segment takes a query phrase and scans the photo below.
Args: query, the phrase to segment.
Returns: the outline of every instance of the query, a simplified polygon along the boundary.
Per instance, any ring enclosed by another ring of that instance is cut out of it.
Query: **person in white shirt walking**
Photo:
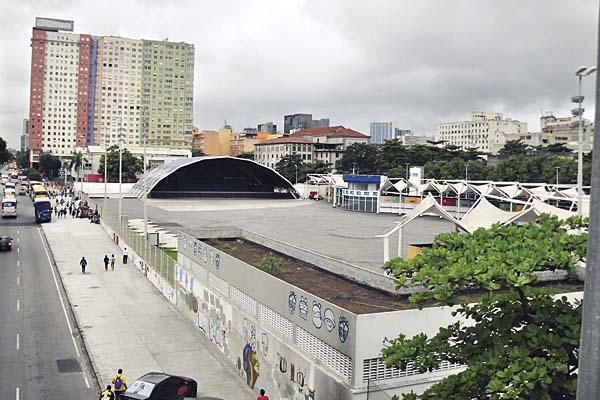
[[[128,252],[127,248],[124,248],[123,251],[123,264],[127,264],[128,258]]]

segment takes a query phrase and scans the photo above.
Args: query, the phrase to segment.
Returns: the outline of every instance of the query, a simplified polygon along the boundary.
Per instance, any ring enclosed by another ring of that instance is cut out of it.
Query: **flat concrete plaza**
[[[383,239],[374,237],[388,231],[394,227],[399,219],[398,215],[353,212],[335,208],[325,201],[297,200],[219,199],[148,199],[148,219],[174,232],[178,230],[192,230],[222,227],[236,227],[257,233],[366,268],[380,272],[383,261]],[[454,225],[437,217],[419,217],[404,228],[404,246],[413,243],[430,243],[436,234],[454,230]],[[131,218],[143,218],[142,200],[125,198],[123,202],[123,214]],[[397,235],[390,237],[390,255],[395,256],[397,252]],[[111,213],[117,213],[118,199],[109,199],[109,206]],[[103,199],[94,199],[100,207]]]

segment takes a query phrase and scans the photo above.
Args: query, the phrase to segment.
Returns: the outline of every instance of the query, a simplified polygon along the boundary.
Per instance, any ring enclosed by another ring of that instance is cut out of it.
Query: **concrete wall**
[[[314,295],[274,277],[188,235],[180,232],[177,274],[177,305],[224,355],[250,387],[257,391],[264,387],[271,397],[277,399],[351,399],[355,365],[351,357],[356,351],[354,329],[356,319],[355,315]]]

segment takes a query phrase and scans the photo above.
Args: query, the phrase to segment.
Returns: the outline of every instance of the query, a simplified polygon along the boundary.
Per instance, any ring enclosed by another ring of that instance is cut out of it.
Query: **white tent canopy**
[[[506,194],[505,195],[509,198],[513,199],[514,198],[524,197],[528,198],[530,197],[530,193],[518,185],[513,185],[506,186],[500,187],[497,188]]]
[[[481,196],[477,202],[473,206],[465,215],[461,220],[462,225],[468,232],[472,233],[479,228],[488,228],[497,223],[504,223],[511,220],[522,212],[513,212],[501,210],[488,201],[485,196]]]

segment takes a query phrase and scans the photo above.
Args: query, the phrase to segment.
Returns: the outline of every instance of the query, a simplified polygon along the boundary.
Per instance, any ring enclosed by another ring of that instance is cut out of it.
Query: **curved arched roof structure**
[[[193,197],[221,197],[286,198],[300,198],[292,185],[288,180],[275,171],[251,160],[225,156],[203,157],[183,158],[159,166],[144,174],[129,193],[143,199],[145,184],[148,197],[160,198]]]

